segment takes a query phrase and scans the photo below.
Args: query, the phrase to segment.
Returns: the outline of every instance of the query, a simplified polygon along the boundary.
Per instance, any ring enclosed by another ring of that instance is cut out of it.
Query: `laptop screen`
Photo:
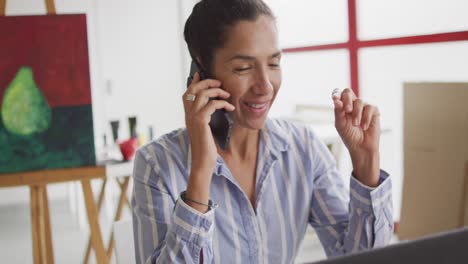
[[[464,228],[448,232],[442,233],[411,241],[405,241],[385,247],[334,258],[318,262],[313,262],[316,264],[347,264],[351,263],[368,264],[385,264],[396,263],[403,264],[410,263],[441,264],[468,263],[468,228]]]

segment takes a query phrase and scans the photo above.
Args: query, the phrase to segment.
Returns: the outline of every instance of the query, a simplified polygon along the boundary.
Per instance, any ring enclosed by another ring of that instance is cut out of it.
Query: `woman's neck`
[[[223,156],[228,156],[235,157],[242,160],[248,159],[252,158],[252,154],[256,156],[260,135],[260,130],[256,130],[240,127],[234,125],[232,128],[230,141],[229,146],[226,150],[221,150],[218,146],[218,152]]]

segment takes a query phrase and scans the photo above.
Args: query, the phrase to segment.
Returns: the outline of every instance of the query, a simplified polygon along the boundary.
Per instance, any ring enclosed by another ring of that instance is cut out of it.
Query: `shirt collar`
[[[275,156],[279,156],[279,152],[288,151],[290,146],[289,138],[286,132],[287,129],[280,126],[280,121],[273,119],[267,118],[263,129],[261,129],[260,135],[263,139],[264,144],[260,144],[260,147],[266,148],[270,152]],[[188,138],[188,134],[185,133],[187,153],[186,158],[187,169],[191,168],[191,149]],[[218,155],[216,163],[215,172],[219,174],[223,171],[222,166],[224,163],[223,159]]]
[[[287,129],[282,127],[281,128],[280,121],[275,119],[271,119],[267,118],[264,128],[261,132],[264,139],[269,138],[271,144],[267,143],[267,147],[269,147],[270,151],[278,153],[279,152],[283,152],[289,150],[290,144],[289,140],[290,136],[286,133]]]

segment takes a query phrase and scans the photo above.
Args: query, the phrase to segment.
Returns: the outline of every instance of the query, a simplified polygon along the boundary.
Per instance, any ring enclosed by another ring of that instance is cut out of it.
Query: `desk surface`
[[[113,178],[120,177],[131,176],[133,172],[133,161],[125,161],[127,162],[123,162],[108,164],[105,165],[105,174],[107,178]]]

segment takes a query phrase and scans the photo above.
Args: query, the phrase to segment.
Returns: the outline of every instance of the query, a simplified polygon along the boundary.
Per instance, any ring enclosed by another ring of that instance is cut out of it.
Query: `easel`
[[[126,163],[113,164],[106,166],[106,176],[103,180],[99,194],[97,205],[98,215],[101,210],[105,192],[106,185],[109,179],[114,178],[117,182],[120,188],[120,193],[119,200],[116,211],[114,215],[114,222],[120,220],[125,204],[128,208],[132,208],[126,196],[130,181],[130,176],[132,172],[133,166],[133,162],[124,162]],[[110,262],[112,255],[114,247],[114,233],[112,229],[109,240],[109,244],[106,250],[106,255],[109,262]],[[88,241],[84,262],[85,264],[89,263],[89,259],[91,251],[92,242],[90,237]]]
[[[30,186],[30,201],[33,248],[33,259],[35,264],[42,263],[54,263],[51,233],[50,220],[47,196],[47,184],[75,181],[80,181],[82,186],[90,229],[90,236],[91,244],[96,254],[97,263],[107,263],[109,262],[103,242],[99,225],[98,212],[94,199],[90,181],[93,179],[105,179],[106,169],[103,165],[99,167],[88,167],[30,172],[7,174],[0,174],[0,187]]]
[[[91,179],[98,178],[105,178],[105,167],[88,167],[86,168],[80,168],[53,170],[7,174],[0,175],[0,187],[26,186],[30,186],[30,201],[32,232],[33,250],[33,257],[34,263],[54,263],[49,210],[47,192],[47,184],[71,181],[80,181],[82,186],[90,229],[90,237],[91,243],[96,253],[97,263],[108,263],[102,239],[99,225],[97,209],[95,204],[90,182]],[[56,12],[54,0],[45,0],[47,15],[55,15]],[[6,12],[6,0],[0,0],[0,16],[5,16]]]
[[[105,248],[101,234],[101,229],[99,223],[99,213],[104,197],[104,192],[107,181],[107,168],[104,166],[93,167],[55,170],[50,170],[9,174],[0,174],[0,187],[26,186],[30,186],[30,199],[34,263],[54,263],[49,210],[47,192],[47,184],[74,181],[80,181],[82,186],[90,231],[90,236],[87,247],[85,262],[87,263],[92,248],[95,252],[97,263],[102,263],[106,264],[110,262],[114,246],[113,231],[111,234],[109,246]],[[115,215],[114,220],[120,220],[124,205],[131,206],[126,196],[130,178],[129,174],[117,176],[116,179],[120,187],[121,193],[118,206]],[[102,179],[103,183],[99,195],[97,208],[90,183],[91,179]],[[45,0],[47,15],[55,15],[56,12],[54,0]],[[5,16],[6,10],[6,0],[0,0],[0,16]]]

